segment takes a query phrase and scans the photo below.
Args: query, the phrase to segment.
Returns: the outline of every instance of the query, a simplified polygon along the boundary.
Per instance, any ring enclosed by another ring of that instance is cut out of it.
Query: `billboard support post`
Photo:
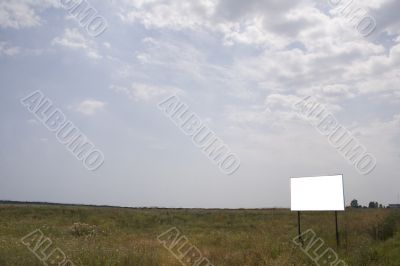
[[[301,211],[335,211],[335,227],[336,245],[338,249],[340,245],[340,239],[338,219],[338,211],[345,211],[345,202],[343,180],[343,174],[338,175],[305,177],[290,177],[291,197],[291,211],[297,211],[298,228],[299,240],[304,247],[304,241],[301,237]]]
[[[336,241],[337,247],[338,249],[340,244],[339,239],[339,235],[338,224],[337,211],[335,211],[335,216],[336,232]]]
[[[300,211],[298,211],[298,233],[299,239],[302,245],[303,247],[304,245],[304,244],[301,234],[301,224]]]

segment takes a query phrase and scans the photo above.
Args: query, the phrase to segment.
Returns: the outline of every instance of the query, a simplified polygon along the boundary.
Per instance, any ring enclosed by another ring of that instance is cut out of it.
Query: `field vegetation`
[[[250,265],[316,265],[292,240],[297,234],[297,214],[284,209],[228,210],[185,209],[142,209],[80,206],[0,204],[0,265],[12,266],[17,265],[45,265],[21,242],[21,238],[38,228],[77,265],[183,265],[158,241],[157,236],[172,227],[178,228],[202,253],[206,257],[215,265],[237,266]],[[339,257],[349,265],[400,265],[400,221],[399,210],[382,209],[349,209],[339,214],[339,222],[341,245],[337,250]],[[302,230],[311,229],[325,241],[325,246],[336,249],[334,216],[333,212],[304,212],[302,216]]]

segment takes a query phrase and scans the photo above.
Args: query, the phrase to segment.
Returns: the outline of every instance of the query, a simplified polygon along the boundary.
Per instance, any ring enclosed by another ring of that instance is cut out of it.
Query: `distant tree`
[[[383,208],[383,205],[381,204],[379,204],[379,208]]]
[[[354,208],[359,208],[360,207],[357,200],[355,199],[354,198],[351,202],[351,207]]]
[[[369,201],[369,205],[368,208],[378,208],[379,205],[378,202],[375,202],[371,201],[370,203]]]

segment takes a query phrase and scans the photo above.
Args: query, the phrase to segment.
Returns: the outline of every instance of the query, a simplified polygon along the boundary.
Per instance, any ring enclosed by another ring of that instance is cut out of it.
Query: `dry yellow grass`
[[[182,265],[174,256],[159,243],[157,236],[171,227],[176,227],[215,265],[315,265],[313,261],[308,257],[292,241],[297,232],[297,214],[283,209],[265,210],[200,210],[178,209],[140,209],[97,207],[18,205],[0,205],[0,265],[44,265],[20,242],[20,238],[38,228],[77,265]],[[399,243],[396,237],[385,241],[379,239],[386,220],[397,213],[386,209],[349,209],[339,215],[340,236],[342,244],[338,252],[340,258],[345,260],[348,265],[400,265],[395,255],[386,256],[385,250],[390,250],[394,254]],[[302,230],[311,229],[324,240],[327,247],[336,248],[334,216],[333,212],[307,212],[302,215]]]

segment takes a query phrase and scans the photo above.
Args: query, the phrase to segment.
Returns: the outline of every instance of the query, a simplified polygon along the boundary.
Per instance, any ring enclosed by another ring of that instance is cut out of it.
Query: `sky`
[[[343,174],[346,205],[354,198],[364,205],[371,201],[387,204],[397,202],[400,191],[400,41],[400,0],[352,1],[352,10],[367,10],[366,15],[377,23],[372,32],[367,35],[354,26],[354,17],[331,3],[341,1],[237,0],[141,0],[85,1],[85,5],[95,11],[105,30],[98,35],[66,7],[68,0],[0,0],[0,146],[0,199],[7,200],[95,204],[137,207],[255,208],[270,207],[290,207],[290,177],[315,176]],[[104,163],[94,171],[88,170],[20,100],[38,89],[104,154]],[[158,104],[174,94],[240,158],[240,168],[231,175],[223,173],[162,110]],[[307,96],[312,96],[376,158],[376,167],[367,175],[362,174],[308,121],[292,105]]]

